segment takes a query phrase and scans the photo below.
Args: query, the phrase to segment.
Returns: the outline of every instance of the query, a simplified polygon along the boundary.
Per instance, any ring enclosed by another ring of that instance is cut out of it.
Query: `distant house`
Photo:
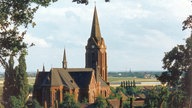
[[[96,7],[95,7],[92,25],[91,35],[88,41],[86,48],[86,64],[85,68],[68,68],[67,65],[66,53],[64,49],[64,52],[62,68],[51,68],[50,71],[45,71],[44,67],[43,66],[43,71],[38,71],[36,77],[33,94],[33,98],[37,100],[44,108],[54,107],[56,103],[61,103],[66,92],[67,92],[74,95],[76,101],[81,101],[85,99],[86,98],[87,99],[89,103],[94,103],[96,98],[100,95],[104,97],[108,97],[111,91],[110,90],[109,84],[107,81],[107,58],[106,47],[104,41],[104,40],[101,35],[100,30],[97,13]]]

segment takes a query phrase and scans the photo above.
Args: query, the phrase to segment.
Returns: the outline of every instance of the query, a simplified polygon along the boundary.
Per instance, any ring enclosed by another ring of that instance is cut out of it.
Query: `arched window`
[[[105,97],[107,97],[107,91],[105,89],[105,91],[104,94],[105,92]]]

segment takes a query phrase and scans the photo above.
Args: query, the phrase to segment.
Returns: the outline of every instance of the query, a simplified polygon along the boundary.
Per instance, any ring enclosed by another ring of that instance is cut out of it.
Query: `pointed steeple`
[[[66,55],[65,48],[64,50],[63,59],[62,64],[63,62],[63,68],[66,69],[67,68],[67,64]]]
[[[95,41],[100,41],[101,37],[100,28],[98,19],[96,6],[95,6],[93,18],[92,24],[91,37],[93,37],[97,40]]]
[[[41,71],[45,72],[45,67],[43,63],[43,70]]]

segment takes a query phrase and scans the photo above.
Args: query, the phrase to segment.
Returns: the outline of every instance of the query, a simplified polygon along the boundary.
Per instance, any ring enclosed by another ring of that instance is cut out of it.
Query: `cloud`
[[[136,40],[134,41],[135,45],[139,45],[140,47],[155,48],[162,48],[169,49],[171,45],[172,46],[177,44],[176,40],[175,42],[174,39],[162,32],[154,29],[146,29],[144,33],[141,34],[143,35],[137,36],[131,36],[132,39],[130,40]]]
[[[90,20],[88,16],[88,12],[90,15],[91,13],[93,11],[88,8],[78,7],[74,6],[76,7],[62,6],[64,7],[52,7],[44,8],[40,8],[38,11],[39,14],[35,17],[38,17],[38,19],[35,19],[39,22],[47,22],[52,23],[61,24],[61,22],[71,22],[86,21],[86,23],[89,19]],[[67,21],[65,20],[66,18],[67,20]],[[47,17],[44,16],[49,16]]]
[[[164,56],[164,52],[168,51],[174,46],[179,43],[185,35],[181,31],[181,24],[183,20],[187,17],[191,8],[190,0],[181,1],[177,0],[170,0],[172,1],[164,0],[123,0],[119,1],[117,0],[113,0],[109,3],[105,3],[103,0],[99,0],[97,3],[97,8],[101,31],[102,36],[105,40],[107,47],[108,59],[108,63],[109,71],[116,70],[123,70],[127,69],[132,68],[136,70],[161,70],[161,60]],[[29,66],[29,70],[37,69],[37,65],[33,65],[35,64],[44,62],[50,67],[51,65],[56,66],[60,66],[63,49],[64,45],[67,50],[69,66],[74,67],[84,66],[85,46],[90,35],[91,27],[94,5],[94,1],[90,0],[89,5],[78,5],[69,1],[59,1],[50,6],[46,8],[40,8],[37,12],[35,18],[37,25],[34,31],[30,31],[29,42],[34,41],[38,44],[39,48],[34,47],[30,53]],[[30,65],[33,66],[31,69]],[[32,37],[37,36],[39,37]]]
[[[51,46],[45,39],[36,37],[34,36],[32,36],[29,34],[25,36],[24,41],[29,44],[34,43],[35,45],[35,46],[43,48],[51,47]]]

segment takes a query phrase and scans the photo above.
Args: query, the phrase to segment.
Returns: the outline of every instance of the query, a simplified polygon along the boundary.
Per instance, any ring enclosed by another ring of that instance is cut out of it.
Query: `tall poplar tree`
[[[24,49],[20,55],[19,60],[18,58],[19,63],[17,67],[15,69],[15,75],[16,79],[15,84],[15,92],[17,97],[20,98],[20,99],[23,104],[24,105],[26,101],[26,99],[28,95],[29,92],[28,83],[26,68],[26,63],[25,58],[26,52]]]
[[[26,52],[27,51],[23,50],[20,55],[20,56],[18,60],[18,67],[17,65],[14,69],[14,63],[13,56],[10,56],[9,65],[10,68],[8,68],[6,69],[4,85],[3,92],[4,107],[9,108],[14,107],[9,105],[13,105],[9,103],[14,103],[11,101],[15,101],[15,99],[18,99],[20,102],[20,107],[24,107],[28,93],[28,82],[26,68],[26,63],[25,58]]]
[[[9,104],[9,101],[10,97],[14,95],[15,83],[15,78],[16,80],[15,75],[14,64],[14,60],[12,55],[10,55],[9,63],[8,66],[9,64],[8,68],[5,69],[4,85],[3,88],[3,99],[4,103],[3,103],[6,108],[8,108]]]

